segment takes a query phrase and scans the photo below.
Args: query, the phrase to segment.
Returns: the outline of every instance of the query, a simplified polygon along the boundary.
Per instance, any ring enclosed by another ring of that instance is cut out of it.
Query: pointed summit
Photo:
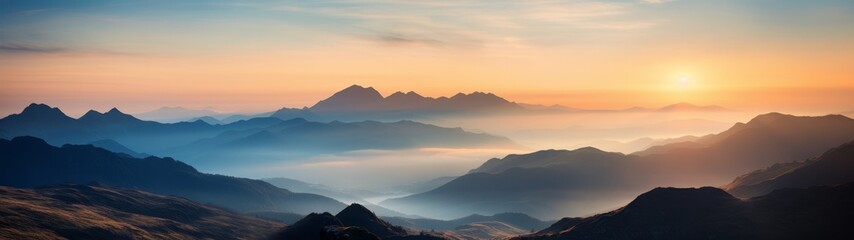
[[[377,110],[383,102],[384,98],[378,91],[371,87],[363,87],[359,85],[353,85],[336,93],[324,100],[319,101],[318,103],[311,107],[311,110],[320,112],[327,111],[346,111]]]
[[[394,226],[376,216],[373,212],[361,205],[356,203],[354,203],[349,206],[337,214],[336,217],[346,226],[354,226],[362,228],[383,238],[406,235],[406,232],[402,227]]]

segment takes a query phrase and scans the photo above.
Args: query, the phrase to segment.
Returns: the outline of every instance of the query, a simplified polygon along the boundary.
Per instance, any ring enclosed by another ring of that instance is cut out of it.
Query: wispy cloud
[[[646,19],[633,19],[630,14],[639,3],[586,0],[565,1],[543,0],[518,1],[438,1],[354,0],[339,0],[320,2],[293,2],[277,5],[241,5],[239,6],[309,15],[322,19],[332,19],[356,32],[341,32],[389,46],[415,46],[476,48],[483,45],[494,45],[494,42],[509,38],[518,39],[519,43],[540,38],[552,38],[552,33],[559,36],[561,31],[572,31],[576,34],[595,31],[610,31],[633,30],[653,27],[657,22]],[[533,32],[550,34],[529,34]]]
[[[63,52],[67,50],[63,48],[50,47],[27,44],[7,43],[0,43],[0,52],[23,53],[54,53]]]

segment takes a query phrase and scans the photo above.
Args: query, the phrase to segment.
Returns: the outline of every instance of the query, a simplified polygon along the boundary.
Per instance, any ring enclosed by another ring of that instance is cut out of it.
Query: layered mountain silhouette
[[[732,196],[720,189],[708,187],[683,189],[675,188],[657,188],[641,195],[624,207],[614,211],[589,217],[572,224],[562,221],[554,225],[562,224],[531,235],[513,239],[845,239],[854,234],[854,230],[849,227],[854,221],[854,204],[854,183],[831,187],[816,187],[805,189],[786,189],[774,191],[770,194],[743,201]]]
[[[130,190],[101,186],[62,184],[29,189],[0,186],[0,238],[7,239],[263,239],[284,225],[274,222],[246,216],[218,208],[200,204],[183,198],[153,194],[135,190]]]
[[[316,211],[327,211],[345,208],[343,204],[332,199],[314,194],[294,193],[284,189],[278,188],[263,181],[201,173],[188,165],[170,158],[148,157],[144,159],[133,158],[125,154],[119,154],[89,145],[65,145],[61,147],[55,147],[38,138],[30,137],[17,137],[11,140],[0,139],[0,156],[4,157],[0,164],[0,185],[19,187],[33,187],[63,183],[82,183],[97,182],[119,187],[143,190],[151,193],[181,196],[198,202],[211,204],[241,212],[258,211],[276,211],[301,213],[305,214]]]
[[[33,136],[41,138],[54,145],[71,144],[86,144],[107,139],[113,142],[97,142],[105,147],[141,158],[140,152],[161,156],[175,156],[198,167],[205,168],[235,166],[235,159],[251,158],[257,162],[282,159],[278,156],[268,157],[273,153],[282,155],[315,154],[367,149],[393,149],[431,147],[456,148],[518,148],[517,144],[506,138],[482,133],[467,132],[459,128],[447,128],[410,121],[384,122],[371,121],[357,122],[313,122],[300,118],[285,120],[272,117],[253,118],[222,125],[213,125],[200,120],[167,124],[140,120],[115,108],[105,113],[90,111],[78,119],[66,116],[61,110],[41,104],[32,104],[19,114],[14,114],[0,120],[0,132],[7,138],[19,136]],[[267,157],[252,155],[263,152]]]
[[[749,198],[767,194],[777,189],[788,188],[803,188],[813,186],[827,185],[832,186],[850,182],[854,182],[854,140],[830,150],[818,157],[807,161],[777,164],[765,169],[752,172],[737,178],[731,183],[723,187],[726,191],[735,196],[743,198]]]
[[[538,218],[548,219],[589,214],[596,209],[605,210],[631,198],[645,190],[657,186],[679,184],[683,186],[721,185],[746,172],[774,164],[805,160],[854,139],[854,120],[840,115],[831,115],[819,117],[800,117],[775,113],[758,116],[746,123],[740,123],[721,133],[703,137],[691,142],[677,143],[654,147],[644,151],[628,155],[606,152],[593,148],[583,148],[571,151],[563,150],[547,150],[521,155],[512,155],[499,159],[491,159],[469,173],[430,191],[401,198],[385,200],[381,205],[397,210],[428,217],[461,217],[472,213],[489,214],[504,212],[524,212]],[[606,202],[601,199],[611,199],[615,202]]]
[[[223,114],[211,108],[193,109],[182,107],[162,107],[151,111],[133,114],[135,117],[146,120],[162,122],[179,122],[184,121],[202,116],[222,116]]]
[[[374,112],[406,112],[425,111],[425,113],[467,112],[500,111],[523,110],[521,106],[490,93],[476,92],[469,94],[459,93],[451,97],[441,97],[437,98],[425,97],[413,92],[396,92],[384,98],[378,91],[371,87],[363,87],[356,84],[340,91],[310,107],[309,110],[319,113]]]
[[[357,85],[353,85],[340,91],[310,107],[300,109],[296,108],[283,108],[270,115],[281,119],[302,118],[320,121],[353,121],[376,120],[391,121],[411,119],[427,118],[445,115],[501,114],[525,112],[526,108],[491,93],[475,92],[469,94],[459,93],[451,97],[442,97],[436,98],[426,97],[414,92],[396,92],[385,97],[372,87],[364,87]]]
[[[312,213],[299,221],[277,233],[273,239],[302,239],[306,240],[321,239],[408,239],[406,230],[401,227],[392,225],[379,218],[372,212],[363,206],[358,204],[352,204],[337,214],[333,215],[327,212],[321,213]]]
[[[369,121],[348,123],[335,121],[328,123],[313,122],[300,118],[295,118],[275,125],[259,129],[251,129],[240,131],[230,131],[212,138],[202,139],[191,144],[170,150],[179,153],[187,149],[200,149],[204,151],[209,151],[217,149],[255,149],[259,150],[268,149],[282,149],[301,152],[329,152],[365,149],[399,149],[425,147],[445,147],[449,148],[482,147],[502,147],[515,148],[520,146],[506,138],[487,134],[467,132],[460,128],[446,128],[410,121],[385,122]]]
[[[492,93],[481,92],[463,93],[458,93],[450,97],[427,97],[412,91],[406,92],[398,91],[384,97],[380,92],[372,87],[365,87],[358,85],[352,85],[309,107],[301,108],[283,108],[275,112],[271,116],[283,119],[302,118],[317,121],[353,121],[376,120],[388,121],[429,118],[440,116],[456,116],[512,114],[553,113],[593,112],[718,112],[731,110],[722,107],[713,105],[705,106],[698,106],[683,102],[658,108],[645,108],[637,107],[619,110],[580,109],[556,105],[548,106],[513,102]]]
[[[41,138],[54,145],[71,144],[84,144],[105,139],[110,139],[136,151],[159,155],[166,155],[163,150],[177,146],[188,144],[203,138],[212,137],[227,131],[241,130],[272,126],[283,121],[276,118],[257,118],[245,121],[241,121],[225,125],[212,125],[201,121],[166,124],[150,121],[144,121],[124,113],[114,108],[104,114],[91,110],[78,119],[70,118],[60,110],[43,104],[31,104],[19,114],[13,114],[0,120],[0,132],[4,132],[6,139],[18,136],[33,136]]]
[[[96,147],[102,148],[112,152],[119,153],[123,153],[135,158],[144,158],[150,156],[149,154],[139,153],[113,140],[107,139],[103,139],[87,143]]]

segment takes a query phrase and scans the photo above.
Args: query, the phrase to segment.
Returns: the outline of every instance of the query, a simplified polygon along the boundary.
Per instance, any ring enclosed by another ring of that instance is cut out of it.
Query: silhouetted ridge
[[[366,88],[358,85],[353,85],[334,94],[330,97],[324,100],[323,99],[309,109],[320,112],[329,111],[354,111],[361,108],[375,110],[384,99],[382,95],[378,91],[371,87]]]
[[[679,206],[694,205],[688,207],[711,207],[729,204],[737,204],[739,200],[720,189],[712,187],[704,187],[700,188],[656,188],[639,196],[633,201],[627,205],[623,211],[628,211],[641,209],[645,209],[653,211],[657,208],[671,208],[675,206]]]
[[[354,203],[349,206],[337,214],[336,217],[346,226],[354,226],[362,228],[383,238],[394,236],[406,235],[406,231],[400,227],[394,226],[377,217],[374,213],[358,203]]]
[[[631,203],[621,209],[587,218],[576,224],[566,224],[559,222],[547,229],[532,235],[520,237],[515,239],[722,239],[847,239],[854,234],[854,230],[850,227],[854,222],[854,182],[833,187],[813,187],[806,189],[787,189],[777,190],[769,194],[744,201],[738,200],[718,189],[707,187],[696,189],[657,188],[639,196]]]
[[[20,115],[26,115],[32,117],[44,118],[61,117],[67,117],[59,108],[51,107],[45,104],[31,103],[22,111]]]
[[[727,191],[736,196],[746,198],[763,195],[782,188],[801,188],[825,185],[833,186],[854,181],[854,140],[829,150],[813,160],[783,164],[776,164],[771,167],[746,174],[738,177],[725,187]]]
[[[4,159],[0,163],[0,185],[19,187],[32,187],[69,182],[81,184],[95,181],[112,186],[139,189],[159,194],[174,195],[239,211],[288,211],[300,213],[322,210],[336,210],[345,207],[341,203],[319,195],[295,193],[273,186],[264,181],[201,173],[191,166],[171,158],[148,157],[144,159],[137,159],[124,154],[118,154],[90,145],[64,145],[60,148],[49,145],[43,140],[32,137],[17,137],[10,141],[0,141],[0,156]]]

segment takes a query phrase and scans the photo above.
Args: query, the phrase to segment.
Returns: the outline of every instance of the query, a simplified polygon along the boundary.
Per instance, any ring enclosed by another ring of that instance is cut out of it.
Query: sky
[[[833,113],[854,111],[854,0],[625,0],[428,1],[368,0],[295,1],[12,1],[0,0],[0,115],[16,113],[32,101],[57,106],[74,116],[91,109],[104,111],[114,106],[131,113],[151,110],[165,106],[210,107],[228,112],[255,112],[310,105],[350,85],[372,86],[387,95],[395,91],[415,91],[427,96],[449,96],[459,92],[488,91],[518,102],[563,105],[582,108],[656,107],[678,102],[721,105],[733,109],[792,112]]]

